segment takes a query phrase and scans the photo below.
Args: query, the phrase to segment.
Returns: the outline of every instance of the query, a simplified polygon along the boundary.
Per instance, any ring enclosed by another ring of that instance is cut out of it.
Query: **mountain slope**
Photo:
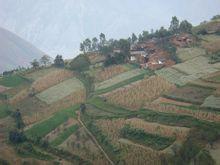
[[[13,69],[19,66],[25,66],[29,65],[30,61],[31,61],[36,58],[37,59],[39,59],[44,53],[32,45],[15,34],[8,31],[8,30],[1,28],[0,29],[0,72],[2,72],[6,70]]]

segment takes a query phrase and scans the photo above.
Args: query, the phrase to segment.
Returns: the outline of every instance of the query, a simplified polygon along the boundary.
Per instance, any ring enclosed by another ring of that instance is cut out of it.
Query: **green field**
[[[71,93],[79,91],[84,89],[84,86],[82,82],[76,78],[72,78],[62,82],[62,83],[59,84],[49,88],[46,90],[36,95],[40,100],[46,102],[47,104],[51,104],[71,94]]]
[[[4,104],[0,104],[0,119],[6,117],[10,114],[10,107]]]
[[[186,61],[194,58],[201,55],[205,55],[206,53],[204,49],[195,47],[191,47],[193,48],[181,48],[177,49],[177,55],[181,60],[181,61],[185,62]]]
[[[220,97],[216,97],[212,95],[208,97],[207,97],[202,105],[202,107],[205,107],[219,109],[220,111]]]
[[[133,77],[140,75],[144,73],[145,73],[145,71],[140,69],[135,69],[127,72],[125,72],[114,77],[110,79],[97,84],[95,84],[95,90],[99,90],[108,88],[119,83],[132,78]]]
[[[27,81],[22,77],[21,76],[16,74],[11,74],[13,75],[5,76],[0,78],[0,85],[7,87],[15,87],[22,84],[23,83]]]
[[[72,134],[79,128],[78,125],[73,125],[69,127],[60,134],[59,133],[58,137],[55,138],[50,144],[53,146],[57,146],[61,144]]]
[[[66,121],[71,117],[75,117],[76,116],[75,111],[79,109],[79,106],[77,105],[72,107],[71,107],[67,109],[60,111],[56,113],[51,117],[48,119],[34,125],[29,129],[26,132],[25,130],[25,135],[29,138],[34,139],[38,137],[42,138],[43,137],[53,130]]]

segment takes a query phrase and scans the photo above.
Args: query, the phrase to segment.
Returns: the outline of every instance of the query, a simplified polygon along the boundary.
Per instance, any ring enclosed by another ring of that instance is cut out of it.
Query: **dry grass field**
[[[147,102],[154,100],[162,94],[174,88],[175,88],[175,86],[171,84],[163,78],[157,76],[153,76],[145,79],[124,87],[122,88],[111,92],[104,96],[107,98],[108,102],[115,104],[132,109],[138,109],[142,106]]]

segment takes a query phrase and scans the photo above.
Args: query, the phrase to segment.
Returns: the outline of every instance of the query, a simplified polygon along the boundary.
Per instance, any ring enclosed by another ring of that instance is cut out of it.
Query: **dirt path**
[[[104,155],[111,165],[114,165],[113,161],[111,160],[103,149],[99,144],[96,139],[90,131],[89,131],[81,120],[80,117],[80,112],[77,112],[78,118],[79,123],[80,123],[85,130],[92,139],[97,146]]]

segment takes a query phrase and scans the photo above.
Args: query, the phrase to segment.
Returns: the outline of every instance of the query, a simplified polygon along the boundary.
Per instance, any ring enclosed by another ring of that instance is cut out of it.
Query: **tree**
[[[142,34],[143,40],[145,41],[149,39],[149,32],[147,31],[143,31]]]
[[[85,52],[91,51],[91,47],[93,47],[91,45],[92,43],[90,39],[88,37],[84,42],[85,51],[87,51]]]
[[[88,57],[82,54],[73,59],[70,63],[70,67],[72,70],[81,71],[88,70],[90,65],[90,61],[89,61]]]
[[[56,67],[64,67],[64,61],[62,57],[62,55],[58,55],[55,57],[54,64]]]
[[[31,63],[32,67],[35,69],[39,68],[39,61],[38,63],[37,59],[34,59]]]
[[[98,50],[98,40],[95,36],[92,40],[92,50],[94,51]]]
[[[157,33],[158,37],[162,38],[170,35],[169,31],[162,26]]]
[[[142,34],[139,34],[138,39],[139,42],[143,41],[143,37]]]
[[[106,41],[106,39],[105,34],[101,33],[99,37],[100,39],[100,46],[103,47],[105,45]]]
[[[131,39],[132,43],[135,43],[137,41],[137,37],[133,32],[132,35]]]
[[[83,115],[86,109],[86,105],[83,103],[81,104],[80,105],[80,110]]]
[[[46,55],[45,55],[41,57],[40,62],[42,65],[46,66],[50,64],[50,57]]]
[[[170,25],[169,30],[174,34],[178,33],[179,29],[179,21],[177,17],[175,16],[173,17],[172,18]]]
[[[220,19],[220,15],[217,15],[213,16],[211,20],[215,20]]]
[[[17,109],[16,112],[15,111],[13,115],[12,115],[14,118],[16,123],[16,127],[19,129],[23,129],[24,127],[25,126],[23,121],[22,118],[21,114],[19,109]]]
[[[190,23],[186,20],[185,20],[181,22],[179,28],[180,32],[191,33],[192,33],[192,24]]]
[[[85,47],[84,42],[82,43],[80,43],[80,52],[81,50],[84,54],[85,52]]]

